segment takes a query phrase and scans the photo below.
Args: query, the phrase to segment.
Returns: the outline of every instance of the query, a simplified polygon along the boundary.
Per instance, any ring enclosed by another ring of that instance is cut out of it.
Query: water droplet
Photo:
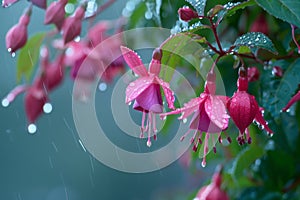
[[[52,110],[53,108],[51,103],[45,103],[43,107],[43,109],[44,113],[48,113],[47,114],[52,112]]]
[[[68,14],[72,14],[73,13],[75,8],[74,6],[75,5],[71,3],[67,3],[65,7],[65,12]]]
[[[259,41],[259,38],[256,38],[255,41]]]
[[[75,37],[74,41],[77,42],[79,42],[81,38],[79,37],[81,36],[76,36],[78,37]]]
[[[162,120],[166,120],[167,118],[167,116],[163,116]]]
[[[133,103],[131,101],[127,103],[129,106]]]
[[[98,87],[99,90],[103,92],[106,91],[107,87],[107,84],[103,82],[104,83],[100,83]]]
[[[30,124],[28,127],[28,131],[31,135],[32,134],[36,133],[37,129],[37,128],[35,124]]]
[[[234,97],[232,100],[232,102],[236,102],[237,101]]]
[[[147,11],[145,14],[145,18],[149,20],[152,19],[153,15],[151,11]]]
[[[206,162],[204,161],[203,160],[201,164],[203,168],[204,167],[206,166]]]
[[[10,52],[13,50],[10,48],[7,49],[9,53]]]
[[[150,140],[147,141],[147,146],[150,147],[151,147],[152,144]]]
[[[15,52],[12,52],[11,55],[13,58],[16,56]]]
[[[10,103],[7,98],[4,98],[2,101],[2,106],[4,107],[8,107]]]
[[[183,123],[186,123],[187,122],[187,118],[184,118],[183,121]]]
[[[135,85],[135,83],[131,82],[129,85],[129,86],[134,87]]]

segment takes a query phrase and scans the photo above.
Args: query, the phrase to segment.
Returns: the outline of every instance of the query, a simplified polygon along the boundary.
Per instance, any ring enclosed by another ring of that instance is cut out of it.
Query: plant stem
[[[213,32],[215,38],[219,49],[219,52],[220,56],[223,56],[225,53],[222,48],[220,40],[218,36],[216,28],[218,27],[213,23],[212,18],[209,18],[209,20],[211,24],[211,28]]]

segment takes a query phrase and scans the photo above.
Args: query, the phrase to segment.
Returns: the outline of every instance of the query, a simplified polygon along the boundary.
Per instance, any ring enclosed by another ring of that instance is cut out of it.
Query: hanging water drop
[[[201,164],[203,168],[204,167],[206,166],[206,162],[204,161],[203,160]]]
[[[53,108],[51,103],[45,103],[43,107],[43,112],[47,114],[51,113]]]
[[[7,49],[9,53],[10,52],[13,50],[10,48]]]
[[[150,147],[151,147],[152,144],[150,140],[147,141],[147,146]]]
[[[187,122],[187,118],[184,118],[183,121],[183,123],[186,123]]]
[[[16,56],[15,52],[12,52],[11,55],[13,58]]]
[[[32,134],[36,133],[37,129],[37,128],[35,124],[30,124],[28,127],[28,131],[31,135]]]
[[[107,84],[103,82],[104,83],[100,83],[98,87],[99,90],[103,92],[106,91],[107,87]]]
[[[4,98],[2,101],[2,106],[4,107],[8,107],[10,103],[7,98]]]

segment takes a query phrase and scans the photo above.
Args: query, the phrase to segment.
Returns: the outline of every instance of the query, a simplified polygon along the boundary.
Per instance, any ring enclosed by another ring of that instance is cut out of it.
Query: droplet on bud
[[[98,87],[99,90],[103,92],[106,91],[107,87],[107,84],[103,82],[104,83],[100,83]]]
[[[204,167],[206,166],[206,162],[204,161],[203,160],[201,164],[203,168]]]
[[[43,112],[47,114],[51,113],[53,108],[51,103],[45,103],[43,107]]]
[[[151,147],[152,144],[150,140],[147,141],[147,146],[150,147]]]
[[[35,124],[30,124],[28,127],[28,131],[31,135],[32,134],[36,133],[37,129],[37,128]]]
[[[8,99],[6,98],[5,97],[2,101],[2,106],[4,107],[8,107],[10,103]]]

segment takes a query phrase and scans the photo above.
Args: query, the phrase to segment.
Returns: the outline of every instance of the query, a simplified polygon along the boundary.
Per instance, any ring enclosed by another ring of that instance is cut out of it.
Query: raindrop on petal
[[[203,160],[201,164],[203,168],[204,167],[206,166],[206,162],[204,161]]]
[[[132,87],[135,86],[135,83],[131,82],[129,85]]]
[[[52,112],[52,110],[53,108],[51,103],[45,103],[43,107],[43,109],[44,113],[48,113],[47,114]]]
[[[150,147],[151,147],[152,144],[150,140],[147,141],[147,146]]]
[[[32,134],[36,133],[37,129],[37,128],[35,124],[30,124],[28,127],[28,131],[31,135]]]
[[[7,98],[4,98],[2,101],[2,106],[4,107],[8,107],[10,103],[9,102]]]
[[[183,123],[186,123],[187,122],[187,118],[184,118],[183,121]]]
[[[107,87],[107,84],[103,82],[104,83],[100,83],[98,87],[99,90],[103,92],[106,91]]]

